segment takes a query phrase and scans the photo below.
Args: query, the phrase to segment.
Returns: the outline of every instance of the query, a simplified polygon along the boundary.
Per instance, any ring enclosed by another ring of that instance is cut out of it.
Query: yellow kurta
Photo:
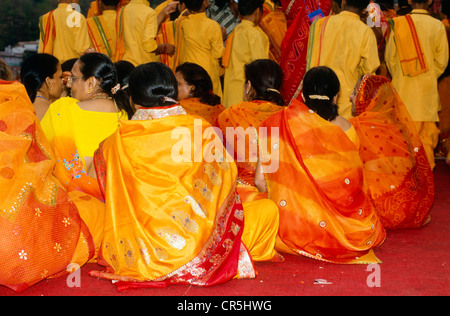
[[[133,63],[135,66],[146,63],[156,61],[155,53],[151,53],[157,48],[156,38],[158,25],[156,12],[151,8],[146,0],[131,0],[129,4],[124,8],[122,13],[123,33],[125,49],[124,54],[121,59]]]
[[[192,14],[182,21],[181,30],[182,28],[182,50],[180,58],[180,63],[189,62],[195,63],[203,67],[208,73],[211,78],[213,85],[213,92],[220,97],[223,95],[220,80],[220,73],[219,60],[222,56],[224,51],[222,32],[219,24],[216,22],[206,17],[206,13],[202,13]]]
[[[444,71],[448,63],[449,53],[448,45],[445,28],[441,21],[435,19],[428,15],[426,10],[413,10],[411,16],[415,26],[419,40],[429,68],[429,71],[413,77],[403,76],[395,42],[393,38],[395,30],[391,34],[386,48],[385,57],[386,63],[391,74],[394,87],[403,101],[413,121],[419,122],[426,121],[437,122],[440,103],[437,85],[437,79]]]
[[[224,86],[224,97],[223,102],[224,106],[228,108],[232,105],[237,104],[243,101],[243,87],[245,80],[244,65],[258,59],[268,59],[269,55],[269,40],[267,36],[261,28],[250,21],[246,20],[242,20],[240,24],[235,28],[230,57],[229,64],[225,71]]]
[[[343,11],[337,15],[318,20],[311,28],[308,51],[308,56],[311,56],[307,66],[307,69],[318,66],[326,66],[332,69],[338,77],[340,82],[340,89],[337,103],[339,107],[339,114],[347,119],[352,117],[351,112],[351,102],[349,98],[358,79],[363,75],[367,73],[374,73],[380,65],[376,38],[372,30],[362,22],[357,14],[347,11]],[[320,46],[321,32],[323,22],[328,19],[322,39],[322,43]]]
[[[53,40],[53,45],[52,54],[62,63],[73,58],[79,58],[84,52],[84,51],[90,47],[90,41],[87,30],[86,20],[84,16],[78,12],[74,11],[67,3],[60,3],[55,11],[53,11],[53,16],[55,24],[55,32],[56,36]],[[39,25],[41,31],[41,35],[39,43],[38,53],[43,53],[43,40],[42,33],[45,32],[45,25]]]

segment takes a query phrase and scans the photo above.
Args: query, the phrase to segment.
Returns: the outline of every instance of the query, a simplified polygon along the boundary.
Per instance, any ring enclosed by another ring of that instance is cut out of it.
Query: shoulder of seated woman
[[[350,122],[348,120],[341,116],[337,116],[335,120],[330,123],[334,123],[332,124],[339,126],[344,132],[348,131],[352,126]]]

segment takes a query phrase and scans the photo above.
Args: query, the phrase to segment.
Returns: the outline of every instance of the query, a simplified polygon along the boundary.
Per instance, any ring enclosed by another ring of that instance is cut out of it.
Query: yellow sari
[[[381,244],[385,237],[385,231],[366,193],[362,165],[357,147],[340,127],[324,120],[316,114],[310,112],[306,105],[295,99],[290,106],[265,121],[261,126],[268,128],[266,136],[260,137],[261,145],[261,158],[269,196],[278,205],[280,216],[279,240],[277,242],[277,249],[283,251],[302,255],[319,260],[336,263],[375,263],[380,262],[371,249]],[[278,137],[272,137],[274,129],[278,131]],[[278,168],[273,168],[274,163],[278,163]]]
[[[244,224],[244,212],[235,188],[237,173],[235,163],[230,163],[222,144],[201,138],[203,133],[214,132],[207,122],[186,114],[182,107],[176,106],[138,110],[131,121],[121,122],[120,127],[113,135],[104,141],[96,152],[95,161],[97,173],[106,201],[106,216],[101,259],[99,263],[108,267],[106,272],[91,271],[92,276],[121,281],[117,284],[120,290],[139,287],[159,287],[174,284],[188,284],[208,286],[225,282],[237,276],[241,278],[254,277],[255,273],[250,255],[241,240]],[[176,162],[181,151],[185,160]],[[223,159],[214,160],[222,154]]]
[[[51,104],[51,105],[41,122],[44,132],[52,147],[57,159],[57,164],[54,173],[61,182],[67,191],[81,191],[103,201],[97,180],[89,175],[86,164],[85,157],[92,157],[100,142],[112,134],[117,128],[119,119],[127,119],[127,115],[124,112],[120,113],[110,113],[87,111],[81,109],[78,105],[78,100],[69,97],[65,97]]]
[[[238,166],[240,182],[254,186],[254,180],[257,158],[257,154],[258,150],[250,150],[257,147],[251,145],[253,144],[257,145],[257,129],[260,124],[271,116],[280,111],[284,108],[273,103],[259,100],[254,100],[249,102],[243,102],[230,107],[220,114],[218,119],[218,123],[224,134],[224,144],[226,141],[228,148],[234,148],[234,158]],[[227,134],[227,128],[235,128],[235,135]],[[249,128],[255,128],[255,132],[251,133]],[[244,143],[241,143],[243,139]]]
[[[40,281],[50,277],[56,277],[64,274],[71,263],[81,266],[94,256],[94,243],[88,227],[80,214],[99,210],[96,201],[88,201],[89,197],[83,193],[71,200],[59,181],[52,174],[56,160],[41,128],[24,86],[16,82],[8,82],[0,81],[0,159],[1,163],[0,172],[0,284],[21,292]]]

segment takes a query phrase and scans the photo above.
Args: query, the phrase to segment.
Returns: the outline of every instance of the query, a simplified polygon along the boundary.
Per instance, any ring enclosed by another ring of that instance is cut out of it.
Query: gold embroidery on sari
[[[140,252],[141,256],[145,263],[145,264],[149,265],[151,261],[151,257],[150,256],[147,248],[144,241],[141,239],[137,237],[136,236],[136,241],[139,247]]]
[[[208,214],[205,208],[199,203],[191,196],[186,196],[185,198],[185,202],[191,205],[192,209],[196,215],[200,216],[201,218],[205,218],[209,215]]]
[[[186,246],[186,240],[180,235],[171,228],[169,227],[165,227],[160,229],[157,233],[159,237],[163,238],[170,246],[176,249],[181,250]]]
[[[194,181],[194,188],[200,191],[201,195],[208,201],[211,202],[214,200],[214,196],[211,191],[207,186],[201,179],[198,179]]]
[[[175,221],[181,224],[183,228],[189,232],[195,233],[198,231],[199,227],[195,220],[191,219],[189,214],[186,213],[182,211],[175,211],[170,214],[170,215]]]

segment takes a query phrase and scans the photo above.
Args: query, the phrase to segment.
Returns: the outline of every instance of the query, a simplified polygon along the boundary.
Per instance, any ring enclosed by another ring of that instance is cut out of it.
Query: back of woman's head
[[[238,3],[238,9],[239,13],[243,16],[247,16],[253,14],[253,12],[257,9],[263,9],[264,1],[265,0],[240,0]]]
[[[102,91],[115,100],[120,110],[125,110],[130,118],[135,113],[127,101],[126,97],[120,88],[116,69],[113,63],[108,56],[100,53],[89,53],[80,57],[81,66],[80,70],[84,80],[94,77],[98,80]]]
[[[303,79],[303,88],[302,93],[306,105],[324,119],[332,122],[338,115],[338,106],[332,102],[334,98],[338,93],[340,88],[339,79],[333,70],[325,66],[318,66],[310,69],[305,75]]]
[[[180,72],[188,85],[192,85],[195,87],[193,91],[193,97],[200,98],[200,102],[213,106],[221,103],[221,98],[212,92],[213,88],[213,84],[211,79],[209,75],[205,69],[197,64],[187,62],[180,65],[176,68],[176,72]]]
[[[172,70],[167,66],[161,63],[156,62],[152,62],[138,66],[134,69],[130,76],[129,86],[129,90],[133,103],[145,107],[151,107],[166,106],[175,104],[178,96],[178,90],[176,78]]]
[[[21,83],[25,86],[26,90],[31,101],[34,102],[38,91],[42,86],[45,82],[46,78],[53,78],[54,74],[57,72],[59,61],[56,57],[48,54],[35,54],[24,61],[21,67],[20,76]]]
[[[249,80],[255,92],[254,100],[262,100],[271,102],[281,106],[285,106],[285,101],[279,92],[280,90],[283,78],[283,73],[280,66],[274,61],[267,59],[259,59],[245,65],[245,74],[246,82]]]

